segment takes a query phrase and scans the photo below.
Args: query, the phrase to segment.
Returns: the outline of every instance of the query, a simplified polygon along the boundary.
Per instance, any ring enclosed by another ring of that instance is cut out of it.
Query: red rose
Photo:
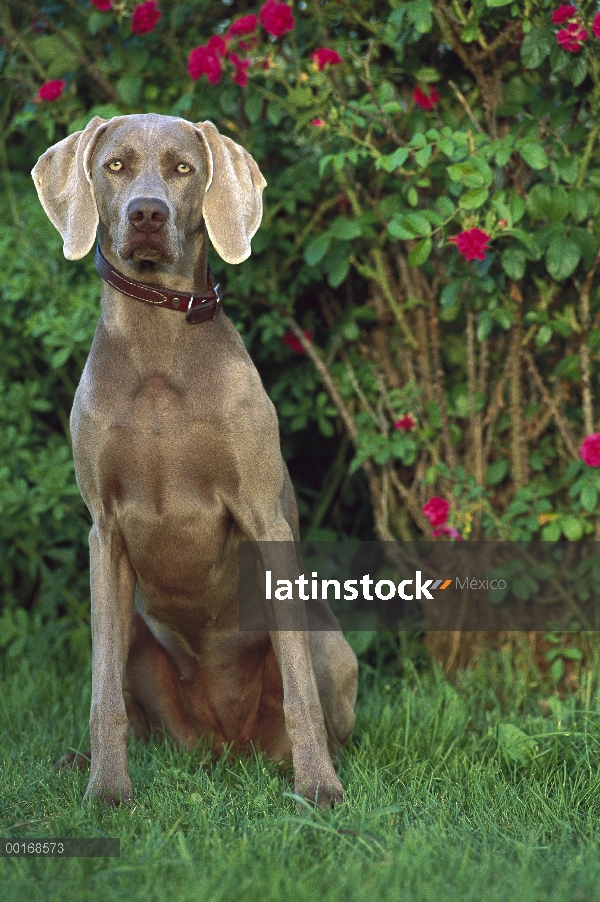
[[[242,36],[250,34],[256,29],[258,20],[256,15],[251,14],[242,17],[233,22],[228,30],[228,34],[232,36]]]
[[[263,28],[270,34],[277,38],[281,37],[287,32],[294,29],[295,19],[289,6],[276,0],[267,0],[260,10],[259,15],[259,21]]]
[[[296,336],[296,335],[290,332],[285,334],[283,338],[283,343],[295,353],[300,354],[304,353],[304,349],[300,341]],[[303,333],[305,337],[311,342],[314,334],[309,330],[304,330]]]
[[[446,523],[450,507],[449,503],[444,499],[438,496],[434,496],[422,507],[422,511],[433,527],[441,527]]]
[[[439,99],[439,95],[433,86],[427,86],[427,95],[418,85],[413,92],[413,100],[417,105],[426,110],[431,110]]]
[[[461,233],[453,239],[460,253],[465,256],[466,261],[477,259],[481,261],[485,259],[485,255],[484,251],[489,250],[488,242],[490,236],[478,228],[472,228]]]
[[[396,430],[400,430],[408,432],[412,430],[416,424],[413,418],[409,415],[405,415],[393,424]]]
[[[206,46],[201,45],[193,49],[189,54],[187,71],[191,78],[195,81],[205,74],[210,84],[215,84],[219,82],[222,75],[222,64],[220,56],[225,53],[225,42],[221,36],[214,36],[209,39]]]
[[[552,13],[551,20],[553,24],[561,24],[576,14],[577,11],[574,5],[562,5]]]
[[[566,29],[561,29],[557,35],[557,43],[566,50],[573,53],[578,52],[588,37],[588,33],[586,29],[582,28],[580,23],[575,22],[568,24]]]
[[[316,64],[319,71],[321,71],[328,65],[333,65],[342,63],[342,57],[334,50],[327,48],[320,48],[312,53],[310,57]]]
[[[147,2],[137,5],[134,10],[131,25],[131,32],[138,35],[144,35],[150,33],[155,27],[162,15],[156,4],[155,0],[147,0]]]
[[[91,0],[92,4],[100,11],[107,11],[111,9],[112,4],[112,0]]]
[[[53,102],[59,99],[63,92],[66,82],[63,80],[51,80],[41,85],[34,99],[37,102],[41,101],[48,102]]]
[[[595,15],[593,22],[592,29],[593,34],[596,38],[600,39],[600,12]]]
[[[593,433],[585,437],[579,449],[580,456],[587,465],[593,467],[600,467],[600,433]]]
[[[243,87],[247,86],[248,80],[247,69],[250,67],[250,59],[240,59],[238,55],[234,53],[229,53],[228,58],[234,67],[234,73],[232,77],[233,82]]]
[[[315,126],[316,127],[322,127],[326,125],[325,121],[321,118],[315,118],[311,120],[311,125]]]

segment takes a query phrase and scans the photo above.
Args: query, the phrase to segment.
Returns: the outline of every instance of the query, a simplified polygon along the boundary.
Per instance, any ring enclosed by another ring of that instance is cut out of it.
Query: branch
[[[544,384],[540,374],[536,367],[531,353],[527,350],[523,349],[521,353],[528,365],[537,387],[542,397],[547,405],[552,411],[555,422],[558,429],[569,452],[574,459],[579,460],[579,455],[577,445],[568,423],[559,410]]]
[[[43,23],[47,28],[53,32],[60,41],[76,58],[79,63],[113,101],[118,102],[120,99],[115,89],[104,77],[97,67],[82,55],[78,49],[68,37],[64,33],[63,29],[57,26],[34,6],[20,0],[7,0],[8,3],[23,10],[36,19]]]

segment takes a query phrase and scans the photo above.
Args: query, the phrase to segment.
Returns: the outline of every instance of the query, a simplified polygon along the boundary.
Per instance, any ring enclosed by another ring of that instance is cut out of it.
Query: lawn
[[[121,838],[121,858],[44,860],[0,860],[1,893],[4,902],[115,900],[237,900],[241,902],[358,900],[464,900],[518,902],[533,900],[600,900],[600,781],[598,775],[600,720],[597,672],[584,673],[578,691],[561,697],[536,677],[532,667],[506,652],[492,652],[474,669],[462,672],[451,684],[410,644],[401,661],[384,662],[382,654],[362,666],[356,731],[340,765],[347,801],[333,813],[295,807],[288,776],[260,756],[210,764],[201,749],[185,753],[164,742],[130,745],[130,764],[137,799],[132,807],[108,811],[80,806],[87,775],[54,771],[51,764],[69,747],[87,747],[89,673],[60,674],[50,663],[34,668],[25,660],[5,665],[0,690],[2,786],[0,793],[1,836],[109,836]]]

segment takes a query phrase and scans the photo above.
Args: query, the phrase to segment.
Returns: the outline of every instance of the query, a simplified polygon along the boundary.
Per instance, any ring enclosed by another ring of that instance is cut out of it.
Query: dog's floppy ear
[[[40,201],[46,213],[63,238],[63,253],[68,260],[80,259],[88,253],[95,241],[98,222],[98,213],[92,185],[90,167],[93,150],[108,121],[96,116],[90,122],[84,130],[76,132],[48,149],[39,159],[32,171],[32,175]]]
[[[237,264],[248,258],[251,252],[250,240],[258,229],[262,218],[262,191],[267,184],[252,156],[234,141],[220,134],[212,122],[206,121],[194,126],[204,144],[208,166],[208,179],[203,205],[203,214],[210,239],[217,252],[227,263]]]

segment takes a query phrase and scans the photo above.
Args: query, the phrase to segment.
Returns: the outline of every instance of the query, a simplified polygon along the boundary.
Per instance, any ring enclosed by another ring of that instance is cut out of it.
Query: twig
[[[555,423],[562,437],[566,447],[573,458],[579,461],[579,455],[577,445],[570,428],[569,424],[559,410],[555,402],[549,393],[536,367],[531,353],[527,350],[523,348],[522,355],[527,363],[534,379],[537,387],[544,401],[552,411]]]
[[[293,318],[289,316],[287,323],[291,330],[300,342],[305,352],[319,374],[332,401],[337,409],[349,436],[355,445],[358,433],[355,422],[334,381],[312,342],[307,339],[303,331]],[[373,508],[376,532],[382,541],[394,541],[394,535],[390,532],[387,520],[387,512],[382,506],[382,490],[381,481],[371,460],[367,459],[362,463],[362,467],[366,474]]]
[[[448,83],[455,93],[459,101],[464,108],[469,118],[476,129],[478,131],[483,134],[486,134],[484,130],[477,121],[466,99],[456,84],[452,80],[448,80]]]
[[[600,260],[600,247],[585,280],[580,296],[581,306],[581,317],[582,335],[580,349],[580,357],[582,373],[582,392],[584,425],[585,435],[593,433],[593,417],[589,339],[590,319],[590,307],[589,303],[594,275]]]
[[[442,422],[442,435],[446,456],[446,462],[453,471],[457,466],[457,460],[455,450],[451,442],[448,416],[443,387],[445,374],[443,369],[441,357],[436,303],[433,297],[429,301],[430,346],[433,364],[433,384]]]
[[[97,67],[86,58],[66,35],[62,29],[56,25],[46,16],[35,7],[21,0],[7,0],[8,3],[23,10],[42,23],[50,30],[54,33],[59,40],[75,57],[79,63],[113,101],[118,102],[120,99],[116,90],[104,77]]]

